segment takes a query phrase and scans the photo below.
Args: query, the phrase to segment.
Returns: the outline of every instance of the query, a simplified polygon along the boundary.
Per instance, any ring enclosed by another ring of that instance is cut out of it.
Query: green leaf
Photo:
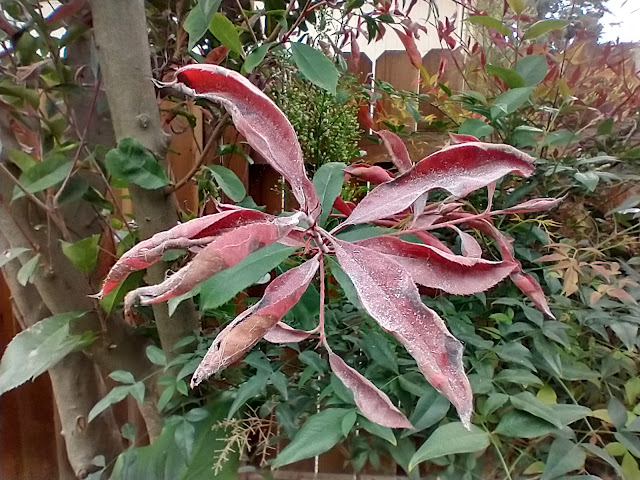
[[[467,453],[476,452],[485,449],[490,443],[489,434],[473,424],[469,431],[459,422],[453,422],[439,427],[430,435],[422,446],[417,451],[412,458],[409,465],[409,470],[413,470],[415,466],[422,462],[447,455],[462,453]]]
[[[116,148],[111,150],[107,153],[105,160],[106,166],[110,173],[115,177],[140,186],[146,189],[156,189],[161,188],[169,184],[167,177],[152,153],[143,146],[138,140],[129,137],[121,139]]]
[[[637,458],[640,458],[640,441],[635,433],[629,432],[614,432],[614,436],[616,440],[626,447],[629,452]]]
[[[318,220],[320,227],[325,226],[327,220],[333,208],[333,204],[337,197],[340,195],[344,181],[344,169],[347,166],[343,163],[337,162],[330,162],[321,166],[314,175],[313,183],[322,207],[322,212]]]
[[[611,454],[606,450],[602,448],[586,443],[579,445],[588,452],[598,457],[606,462],[620,475],[621,473],[621,466]]]
[[[224,45],[228,47],[231,51],[240,55],[243,55],[242,45],[238,31],[235,26],[224,14],[217,12],[213,16],[209,25],[209,31]]]
[[[123,300],[125,295],[130,291],[140,286],[143,280],[144,271],[138,271],[131,274],[119,285],[100,300],[100,304],[107,314],[112,313],[115,307]]]
[[[495,99],[492,107],[491,108],[491,114],[492,118],[496,119],[508,114],[515,112],[518,108],[528,101],[533,89],[532,87],[523,87],[519,88],[514,88],[507,91],[500,95]]]
[[[528,55],[518,60],[514,70],[520,75],[524,82],[523,86],[527,87],[530,86],[534,86],[540,83],[545,77],[548,71],[548,65],[544,56],[534,55]]]
[[[568,145],[576,142],[580,140],[580,137],[576,134],[568,130],[563,129],[548,133],[544,139],[543,138],[542,146],[555,146]]]
[[[160,366],[165,366],[167,363],[166,355],[160,348],[154,345],[149,345],[146,349],[146,355],[149,360],[154,364]]]
[[[523,366],[532,370],[536,370],[530,360],[531,356],[531,353],[528,348],[520,343],[510,342],[512,343],[504,343],[494,347],[495,353],[503,360]]]
[[[604,120],[598,125],[598,126],[596,135],[597,134],[598,136],[603,135],[609,135],[612,133],[614,124],[614,119],[612,118],[608,118]]]
[[[252,377],[240,386],[237,391],[236,396],[231,406],[227,415],[227,418],[232,418],[235,413],[250,399],[260,395],[264,390],[267,384],[269,377],[263,373],[259,373]]]
[[[511,410],[501,417],[500,421],[494,432],[507,437],[522,438],[535,438],[545,436],[557,430],[553,425],[533,415],[517,410]]]
[[[88,420],[90,422],[108,408],[112,405],[118,403],[128,396],[131,391],[131,385],[120,385],[122,386],[117,386],[110,390],[106,396],[96,403],[89,413]]]
[[[109,376],[112,379],[120,383],[129,384],[135,384],[135,379],[132,373],[128,371],[121,370],[117,370],[110,373]]]
[[[281,371],[277,371],[272,373],[269,377],[269,381],[278,391],[282,395],[283,400],[287,401],[289,396],[288,391],[287,378]]]
[[[526,6],[526,0],[507,0],[507,2],[510,7],[513,11],[515,14],[519,15],[523,12]]]
[[[17,281],[20,285],[25,286],[29,283],[31,283],[36,272],[39,262],[40,258],[40,254],[37,254],[23,265],[19,270],[16,276]]]
[[[398,370],[397,356],[391,345],[390,338],[376,331],[361,331],[362,345],[368,357],[372,359],[376,364],[385,369],[397,374]]]
[[[292,442],[284,448],[272,463],[272,468],[278,468],[304,459],[313,457],[326,452],[336,445],[343,438],[342,431],[342,422],[344,417],[353,410],[338,408],[329,408],[315,414],[308,418],[292,440]]]
[[[517,369],[506,369],[501,371],[494,377],[494,381],[499,382],[506,382],[519,384],[527,386],[530,385],[543,385],[543,382],[535,375],[529,371],[525,370]]]
[[[69,312],[43,319],[15,336],[6,348],[0,362],[0,395],[36,377],[56,364],[68,354],[86,347],[93,340],[93,336],[83,335],[72,335],[69,330],[71,322],[84,316],[86,312]]]
[[[213,175],[217,184],[229,198],[235,202],[241,202],[246,196],[246,191],[242,182],[232,170],[220,165],[210,165],[206,167]]]
[[[332,61],[327,58],[323,53],[305,44],[297,42],[291,43],[292,55],[293,60],[304,77],[312,83],[334,95],[336,94],[336,90],[339,73]]]
[[[576,172],[573,177],[579,182],[585,186],[590,192],[594,192],[601,178],[595,173],[590,171],[584,173],[582,172]]]
[[[435,389],[431,389],[428,394],[419,398],[409,420],[415,429],[407,430],[401,435],[404,437],[424,430],[434,425],[444,418],[450,407],[450,402]]]
[[[242,66],[241,71],[244,74],[250,74],[264,59],[269,50],[273,43],[266,43],[254,49],[246,58]]]
[[[30,250],[27,248],[17,247],[15,248],[11,248],[6,250],[0,254],[0,269],[9,262],[18,257],[22,254]]]
[[[60,205],[64,205],[81,199],[89,190],[90,186],[88,182],[85,178],[76,175],[72,175],[57,199]]]
[[[565,20],[549,19],[536,22],[526,31],[523,37],[523,40],[531,40],[537,38],[550,32],[556,30],[562,30],[567,26],[569,22]]]
[[[362,311],[363,309],[354,286],[351,280],[341,268],[337,262],[333,257],[328,257],[328,262],[331,273],[337,281],[344,291],[346,297],[349,302]]]
[[[492,393],[487,399],[483,405],[481,411],[484,416],[488,416],[490,415],[501,407],[509,400],[509,396],[503,393]]]
[[[558,428],[562,428],[562,423],[555,413],[555,411],[548,405],[542,403],[531,393],[525,391],[510,397],[511,404],[516,408],[531,414],[552,424]]]
[[[519,73],[512,69],[490,64],[485,64],[485,71],[489,74],[497,76],[500,79],[507,83],[510,88],[525,87],[525,82],[523,78]]]
[[[183,420],[178,423],[174,435],[175,443],[182,453],[183,458],[189,458],[192,453],[195,440],[195,426],[186,420]]]
[[[586,455],[583,449],[578,445],[568,440],[559,438],[555,440],[551,445],[543,473],[540,480],[551,480],[561,476],[572,471],[577,470],[582,468],[586,459]]]
[[[320,374],[324,374],[327,370],[328,366],[326,361],[319,356],[315,351],[310,350],[306,350],[299,354],[298,359],[303,363],[310,366],[316,370]]]
[[[571,404],[554,404],[550,406],[563,425],[568,425],[588,416],[593,412],[590,408],[579,405]]]
[[[36,163],[27,170],[20,176],[19,180],[24,189],[30,193],[37,193],[60,184],[71,171],[72,167],[72,161],[64,155],[57,154],[49,158]],[[16,186],[14,189],[12,200],[16,200],[25,196],[24,192]]]
[[[622,402],[615,397],[611,397],[608,402],[607,407],[607,411],[614,425],[618,429],[623,428],[627,422],[628,416],[626,408]]]
[[[504,36],[509,36],[512,34],[512,30],[500,20],[496,18],[487,16],[470,16],[465,19],[469,22],[476,25],[480,25],[495,30]]]
[[[217,274],[201,284],[200,303],[200,310],[205,311],[214,309],[233,299],[236,295],[257,282],[291,255],[296,249],[292,247],[288,247],[278,243],[273,243],[253,253],[236,265]]]
[[[38,163],[32,156],[20,150],[8,149],[7,151],[7,155],[10,161],[16,165],[23,172],[27,171],[30,168]]]
[[[465,120],[459,127],[458,133],[464,135],[470,135],[480,138],[489,136],[493,134],[494,128],[483,121],[483,120],[475,118],[471,118]]]
[[[391,428],[382,426],[372,422],[367,419],[361,416],[358,421],[359,425],[365,430],[373,435],[383,439],[393,445],[397,445],[397,441],[392,429]]]
[[[347,437],[351,431],[357,419],[357,414],[356,410],[353,410],[343,417],[341,428],[342,426],[342,432],[344,437]]]
[[[72,243],[61,240],[61,245],[64,255],[81,271],[87,273],[91,272],[95,267],[98,259],[99,249],[100,234],[96,234],[78,241],[74,243]]]
[[[188,50],[192,50],[197,42],[203,37],[208,30],[209,26],[214,14],[217,12],[223,0],[200,0],[190,11],[183,25],[184,30],[188,33],[189,37],[188,46]]]

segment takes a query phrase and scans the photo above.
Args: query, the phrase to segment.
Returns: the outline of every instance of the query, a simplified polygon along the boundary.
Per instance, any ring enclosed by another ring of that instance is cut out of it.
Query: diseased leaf
[[[415,466],[422,462],[443,456],[452,454],[476,452],[485,449],[490,443],[489,437],[488,433],[473,425],[469,428],[458,422],[454,422],[439,427],[429,436],[425,442],[416,452],[412,458],[409,465],[409,470],[413,470]]]
[[[413,166],[413,164],[410,158],[406,147],[402,139],[392,132],[387,130],[380,130],[375,132],[382,140],[385,147],[391,158],[392,163],[393,163],[401,174],[407,171]]]
[[[326,452],[332,448],[343,438],[342,431],[342,422],[344,417],[353,410],[338,408],[328,408],[313,415],[307,420],[296,434],[291,443],[284,448],[272,463],[272,468],[278,468],[304,459],[313,457]]]
[[[382,328],[399,340],[416,360],[419,368],[428,381],[454,404],[464,424],[469,426],[472,407],[472,395],[470,386],[462,365],[462,345],[448,331],[441,318],[423,304],[412,278],[402,265],[389,257],[380,255],[377,251],[332,238],[338,262],[346,274],[350,277],[363,307],[378,323]]]
[[[300,70],[301,74],[312,83],[334,95],[336,94],[337,81],[339,76],[338,71],[332,61],[330,60],[320,51],[303,43],[297,42],[292,42],[291,47],[293,60]]]
[[[274,326],[295,304],[300,298],[313,278],[320,264],[317,257],[285,272],[270,283],[260,301],[246,310],[225,327],[216,338],[192,377],[191,384],[192,389],[214,373],[238,360],[262,338],[268,330]]]
[[[334,202],[340,194],[344,180],[344,170],[346,166],[344,163],[334,162],[329,162],[322,165],[317,171],[313,179],[313,183],[320,201],[322,212],[317,221],[319,226],[324,226],[332,210]]]
[[[93,337],[85,335],[71,335],[70,330],[70,323],[75,320],[81,318],[86,312],[70,312],[43,319],[15,336],[6,348],[0,362],[0,395],[38,376],[56,364],[70,353],[86,347],[92,342]]]
[[[240,74],[216,65],[206,64],[187,65],[176,72],[178,83],[172,86],[189,95],[206,98],[212,101],[222,103],[229,112],[239,133],[244,136],[253,149],[268,161],[274,169],[290,183],[294,195],[300,205],[300,209],[316,219],[319,214],[319,201],[312,184],[306,176],[302,154],[294,129],[272,100]]]
[[[422,66],[422,56],[419,51],[416,44],[414,39],[411,33],[406,33],[393,29],[398,36],[402,43],[409,58],[410,62],[414,68],[420,70]]]
[[[362,414],[371,421],[382,426],[392,428],[413,428],[403,413],[396,408],[385,393],[379,390],[374,384],[348,365],[338,356],[331,352],[329,354],[329,360],[332,370],[336,375],[353,393],[355,402]]]
[[[468,295],[489,289],[508,276],[517,265],[507,262],[495,262],[477,258],[472,258],[450,254],[432,246],[408,242],[395,237],[383,235],[355,243],[374,250],[379,253],[383,253],[399,263],[411,276],[414,282],[430,288],[436,288],[457,295]]]
[[[80,271],[87,273],[91,272],[95,267],[98,259],[99,249],[100,234],[96,234],[73,243],[61,241],[61,247],[64,254]]]
[[[246,196],[246,190],[243,184],[233,171],[221,165],[208,165],[206,168],[211,172],[214,177],[217,184],[230,199],[235,202],[241,202]]]
[[[158,189],[168,185],[169,181],[161,167],[151,152],[147,149],[137,140],[133,138],[127,137],[119,141],[117,148],[110,150],[105,157],[105,164],[110,173],[115,177],[140,186],[146,189]]]
[[[527,201],[509,208],[497,211],[494,213],[501,213],[505,214],[516,213],[526,213],[550,210],[556,207],[566,199],[566,195],[558,198],[539,198]]]
[[[347,224],[363,223],[388,217],[404,210],[425,194],[434,189],[443,189],[456,196],[463,197],[477,189],[487,185],[509,173],[516,173],[527,177],[534,171],[533,158],[507,145],[497,145],[477,142],[450,146],[425,158],[404,174],[389,182],[380,185],[373,190],[360,202],[346,221]]]

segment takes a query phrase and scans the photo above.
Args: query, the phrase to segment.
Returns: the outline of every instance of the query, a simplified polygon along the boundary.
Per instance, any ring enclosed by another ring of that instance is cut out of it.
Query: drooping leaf
[[[192,377],[191,384],[192,388],[219,370],[226,367],[240,358],[262,338],[297,302],[303,294],[317,271],[319,264],[318,258],[313,258],[297,267],[290,269],[272,281],[266,289],[262,299],[233,320],[216,338]]]
[[[525,33],[522,40],[532,40],[548,33],[552,31],[565,29],[564,28],[570,23],[565,20],[551,19],[545,19],[534,23]]]
[[[110,173],[115,177],[124,180],[129,183],[133,183],[145,189],[158,189],[168,185],[169,181],[161,167],[151,152],[144,147],[139,141],[133,138],[127,137],[119,141],[117,148],[110,150],[105,157],[105,164]]]
[[[73,243],[61,241],[61,248],[66,257],[81,271],[87,273],[91,272],[94,269],[98,259],[99,249],[100,234],[96,234]]]
[[[551,210],[556,207],[566,199],[566,195],[558,198],[539,198],[527,201],[509,208],[497,211],[495,213],[509,214],[514,213],[526,213]]]
[[[347,167],[344,163],[336,162],[329,162],[322,165],[315,174],[313,179],[313,183],[320,201],[322,212],[317,221],[319,226],[324,226],[332,210],[335,200],[340,194],[344,180],[344,174],[343,170]]]
[[[331,352],[329,354],[329,360],[332,370],[336,375],[353,393],[355,402],[362,414],[371,421],[382,426],[392,428],[412,428],[412,426],[404,414],[396,408],[386,394],[381,391],[371,382],[354,369],[346,364],[340,357]]]
[[[242,182],[233,171],[221,165],[210,165],[206,167],[213,175],[217,184],[229,198],[235,202],[241,202],[246,196],[246,190]]]
[[[72,160],[61,154],[51,156],[52,157],[36,163],[22,173],[19,179],[20,183],[27,192],[32,193],[37,193],[60,184],[71,171],[72,167]],[[16,200],[25,196],[24,192],[16,186],[14,189],[12,200]]]
[[[392,132],[387,130],[380,130],[375,132],[382,140],[385,147],[391,158],[392,163],[393,163],[401,174],[407,171],[413,166],[406,147],[402,139]]]
[[[292,42],[291,47],[293,60],[304,77],[312,83],[334,95],[336,94],[337,81],[339,76],[338,71],[332,61],[330,60],[320,51],[303,43],[297,42]]]
[[[228,47],[231,51],[240,55],[243,55],[242,45],[238,31],[235,26],[224,14],[218,12],[214,14],[208,27],[209,31],[224,45]]]
[[[363,223],[388,217],[404,210],[425,194],[434,189],[443,189],[454,195],[462,197],[499,179],[510,172],[526,176],[534,172],[533,158],[507,145],[488,144],[478,142],[450,146],[425,158],[404,174],[389,182],[379,185],[360,202],[346,221],[347,224]]]
[[[263,374],[257,374],[249,379],[238,388],[234,401],[231,406],[227,415],[227,418],[231,418],[248,400],[257,396],[262,392],[263,392],[267,384],[269,377]]]
[[[410,461],[409,468],[411,470],[417,465],[422,462],[443,456],[452,454],[477,452],[486,448],[490,443],[489,437],[488,433],[473,425],[469,428],[458,422],[454,422],[439,427],[432,433],[421,447],[416,452]]]
[[[282,322],[278,322],[266,332],[263,338],[269,342],[278,344],[285,343],[297,343],[305,340],[310,336],[312,332],[292,328],[288,325]]]
[[[508,262],[494,262],[478,258],[474,258],[450,254],[431,246],[408,242],[392,236],[384,235],[356,242],[358,244],[389,256],[399,263],[411,276],[414,282],[430,288],[436,288],[457,295],[468,295],[487,290],[508,276],[515,269],[515,264]]]
[[[344,169],[344,172],[358,178],[376,185],[392,180],[394,177],[389,171],[377,165],[372,165],[360,163],[350,165]]]
[[[312,184],[306,176],[302,154],[294,129],[272,100],[240,74],[216,65],[198,64],[181,68],[176,73],[178,82],[172,86],[192,96],[205,98],[223,104],[232,116],[235,126],[251,146],[255,150],[270,163],[272,167],[290,183],[294,195],[303,211],[315,218],[319,215],[319,201]]]
[[[417,289],[411,276],[400,263],[387,256],[382,256],[375,250],[332,238],[338,262],[346,274],[350,277],[362,305],[381,327],[399,340],[416,360],[419,368],[427,380],[454,404],[463,423],[469,426],[472,407],[472,396],[471,389],[462,365],[462,345],[448,331],[441,318],[422,303]]]
[[[292,442],[284,448],[272,463],[272,468],[278,468],[304,459],[313,457],[326,452],[332,448],[343,438],[342,429],[342,422],[344,417],[353,410],[338,408],[328,408],[317,413],[311,416],[303,425],[292,440]]]
[[[398,36],[402,43],[409,58],[410,62],[414,68],[420,70],[422,66],[422,56],[419,51],[416,44],[412,34],[393,29]]]
[[[91,343],[92,337],[85,335],[71,335],[69,323],[84,316],[85,312],[69,312],[43,319],[15,336],[5,350],[0,363],[0,395],[36,377],[53,366],[70,353],[86,347]]]

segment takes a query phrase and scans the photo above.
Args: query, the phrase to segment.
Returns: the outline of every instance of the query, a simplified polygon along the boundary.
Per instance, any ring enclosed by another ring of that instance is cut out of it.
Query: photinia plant
[[[240,74],[215,65],[189,65],[178,70],[175,82],[165,85],[185,94],[221,103],[230,114],[238,131],[290,184],[300,210],[288,216],[277,216],[229,205],[219,205],[220,212],[186,222],[143,241],[122,256],[109,273],[98,296],[105,296],[134,270],[143,269],[158,261],[168,249],[185,248],[195,252],[191,262],[159,284],[138,288],[127,295],[124,308],[128,313],[137,302],[147,305],[182,295],[215,273],[237,264],[249,254],[274,242],[299,247],[303,262],[271,281],[261,299],[229,323],[218,335],[192,377],[192,387],[238,360],[262,338],[275,342],[297,342],[315,334],[328,352],[331,369],[353,393],[355,401],[364,416],[383,427],[411,428],[410,422],[382,391],[331,351],[324,332],[325,257],[333,255],[354,286],[363,309],[387,332],[397,339],[415,359],[424,377],[455,406],[462,422],[469,429],[473,403],[471,389],[462,362],[463,345],[449,333],[443,320],[422,302],[417,285],[457,295],[469,295],[489,289],[508,276],[546,314],[553,317],[537,280],[523,272],[509,241],[494,225],[492,219],[495,214],[538,211],[556,206],[554,199],[532,200],[503,212],[490,210],[495,182],[507,174],[530,175],[534,172],[534,159],[510,146],[483,143],[471,136],[455,136],[454,144],[413,164],[401,140],[389,131],[378,132],[398,170],[398,175],[377,167],[358,166],[345,169],[347,174],[380,183],[355,206],[340,199],[339,190],[319,196],[304,170],[301,148],[290,123],[273,102]],[[298,301],[318,273],[320,280],[320,324],[312,331],[297,331],[280,320]],[[481,259],[481,249],[474,237],[458,229],[463,225],[492,237],[501,251],[502,261]],[[489,190],[489,206],[480,213],[467,212],[457,200],[484,186]],[[383,235],[356,241],[346,241],[338,233],[364,223],[387,227]],[[437,229],[452,229],[460,238],[463,255],[456,255],[430,232]],[[321,210],[336,208],[337,226],[329,231],[319,221]],[[443,190],[452,195],[441,201],[429,201],[430,191]]]

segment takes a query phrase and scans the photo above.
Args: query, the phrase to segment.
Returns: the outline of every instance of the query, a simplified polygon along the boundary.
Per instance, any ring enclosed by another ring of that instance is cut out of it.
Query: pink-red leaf
[[[470,135],[449,133],[450,138],[453,143],[458,144],[473,142],[480,142],[480,141],[477,137]]]
[[[400,39],[404,46],[407,54],[411,63],[416,69],[420,70],[422,66],[422,57],[420,54],[412,35],[402,32],[395,30],[396,33]]]
[[[360,202],[346,222],[350,224],[357,224],[386,218],[404,210],[414,203],[419,197],[434,189],[443,189],[456,196],[463,197],[477,189],[485,186],[509,173],[515,173],[526,176],[534,172],[533,158],[511,146],[477,142],[450,146],[425,158],[407,172],[391,181],[380,185],[373,190]]]
[[[358,244],[389,256],[399,263],[411,276],[414,282],[429,288],[436,288],[455,295],[468,295],[488,290],[504,279],[516,268],[516,264],[511,262],[496,262],[482,259],[456,255],[446,252],[428,245],[407,242],[396,237],[384,235],[356,242]]]
[[[251,253],[284,237],[298,224],[299,214],[289,217],[273,217],[273,220],[241,226],[220,235],[199,252],[188,264],[163,282],[157,285],[142,287],[130,292],[125,298],[125,311],[129,310],[136,300],[145,305],[157,303],[187,293],[198,284],[224,269],[234,266]]]
[[[259,211],[246,209],[236,209],[194,219],[176,226],[167,231],[161,232],[137,244],[123,255],[110,270],[101,290],[96,296],[101,298],[109,293],[131,273],[138,270],[146,268],[160,260],[165,252],[170,249],[185,249],[208,244],[217,235],[223,231],[253,222],[264,221],[272,217]]]
[[[385,427],[394,428],[414,428],[404,414],[396,408],[386,394],[378,389],[374,384],[348,365],[338,356],[331,352],[329,354],[329,362],[332,370],[336,375],[353,394],[357,406],[363,415],[371,421]]]
[[[363,308],[371,315],[382,328],[399,340],[416,360],[419,368],[428,381],[454,404],[463,423],[469,427],[472,408],[472,392],[462,364],[463,347],[460,342],[450,334],[441,318],[433,311],[423,304],[416,286],[411,276],[399,262],[373,249],[332,238],[338,262],[353,283]]]
[[[294,195],[302,210],[315,218],[319,213],[319,201],[314,188],[305,171],[302,152],[293,127],[274,102],[248,80],[238,73],[220,66],[207,64],[197,64],[184,67],[177,71],[177,82],[174,87],[192,96],[201,97],[223,104],[231,115],[237,129],[246,139],[253,149],[259,153],[290,183]]]
[[[380,130],[375,133],[382,139],[383,143],[389,154],[393,163],[401,174],[407,171],[413,166],[406,147],[401,138],[391,131],[385,130]]]
[[[501,213],[505,214],[518,213],[526,213],[550,210],[556,207],[566,199],[566,195],[559,198],[536,198],[503,210],[496,211],[493,213]]]
[[[311,335],[315,332],[311,331],[306,331],[293,328],[283,322],[279,322],[268,330],[264,336],[264,339],[272,343],[280,344],[283,343],[295,343],[306,340]]]
[[[463,256],[467,257],[476,258],[480,258],[482,254],[482,250],[476,239],[468,233],[462,231],[456,227],[453,227],[457,232],[461,242],[461,249]]]
[[[344,170],[347,174],[377,185],[392,180],[394,177],[389,171],[379,166],[360,163],[347,166]]]
[[[266,289],[264,294],[260,301],[245,311],[224,328],[216,338],[192,377],[191,388],[195,387],[208,377],[238,360],[262,338],[272,328],[278,323],[281,319],[299,300],[304,293],[315,274],[319,265],[318,256],[300,265],[287,271],[273,280]]]

